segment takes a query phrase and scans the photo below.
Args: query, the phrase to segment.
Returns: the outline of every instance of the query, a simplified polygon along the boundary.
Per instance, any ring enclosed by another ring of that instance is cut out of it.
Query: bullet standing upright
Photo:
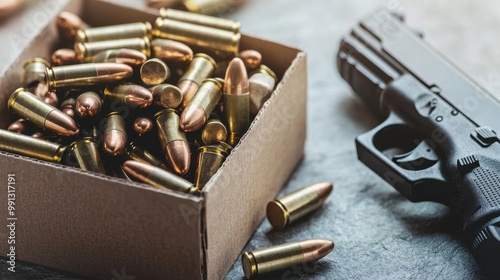
[[[228,126],[229,133],[228,137],[228,141],[231,146],[235,146],[239,141],[239,140],[247,130],[250,124],[249,113],[249,84],[248,77],[244,63],[240,58],[234,58],[230,63],[226,72],[223,99],[223,104],[225,116]]]

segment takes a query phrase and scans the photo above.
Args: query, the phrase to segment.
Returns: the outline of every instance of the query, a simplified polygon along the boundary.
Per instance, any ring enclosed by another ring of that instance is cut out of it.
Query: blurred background
[[[481,275],[472,257],[463,243],[457,218],[444,207],[433,203],[413,203],[409,202],[357,160],[353,138],[377,125],[375,116],[358,100],[349,87],[340,77],[335,67],[335,58],[340,39],[363,17],[376,9],[385,8],[404,15],[407,25],[423,33],[426,41],[495,95],[498,99],[500,92],[500,53],[498,49],[500,34],[500,2],[492,0],[475,1],[469,0],[433,0],[411,1],[405,0],[375,1],[355,0],[348,1],[332,0],[248,0],[215,9],[217,14],[242,21],[242,33],[267,39],[304,50],[308,55],[308,131],[304,159],[283,189],[281,195],[318,181],[332,181],[335,186],[334,192],[319,211],[282,231],[274,231],[265,219],[243,250],[250,250],[310,238],[324,238],[333,240],[336,246],[332,253],[318,263],[292,268],[263,279],[480,279]],[[5,272],[5,258],[0,263],[0,279],[87,279],[83,277],[29,264],[22,264],[15,275]],[[9,38],[12,28],[30,20],[27,16],[31,9],[38,9],[54,0],[27,1],[26,5],[7,18],[3,8],[14,0],[0,0],[0,38]],[[20,51],[11,40],[0,40],[0,74],[4,72]],[[243,279],[243,272],[238,258],[226,279]],[[148,4],[145,0],[110,1],[146,10]]]

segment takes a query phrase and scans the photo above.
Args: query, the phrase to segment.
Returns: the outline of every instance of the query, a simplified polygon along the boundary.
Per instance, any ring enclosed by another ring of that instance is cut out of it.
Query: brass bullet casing
[[[124,84],[116,86],[105,88],[104,93],[104,99],[105,103],[109,103],[113,106],[120,105],[124,105],[131,109],[139,108],[143,108],[147,107],[151,105],[153,101],[153,97],[151,92],[147,89],[141,86],[132,84]]]
[[[191,48],[185,44],[180,42],[171,40],[156,38],[151,41],[151,45],[153,56],[162,60],[167,63],[185,63],[190,62],[193,58],[193,52]]]
[[[59,108],[64,113],[74,119],[76,115],[75,108],[76,100],[73,98],[68,98],[62,102]]]
[[[147,56],[142,52],[137,50],[131,49],[112,49],[110,50],[106,50],[98,53],[90,59],[90,62],[98,63],[101,62],[108,62],[125,64],[131,66],[139,66],[143,64],[147,60]]]
[[[180,116],[180,128],[186,132],[191,132],[200,129],[206,122],[218,104],[222,94],[223,85],[215,79],[210,78],[203,81],[192,99],[190,100]]]
[[[114,156],[121,155],[125,150],[127,142],[127,136],[125,124],[124,120],[118,112],[112,112],[108,114],[106,121],[104,125],[104,134],[103,149],[108,155]]]
[[[58,144],[24,135],[9,131],[0,129],[0,150],[25,156],[27,156],[51,162],[59,163],[63,157],[66,147]]]
[[[51,57],[51,62],[52,60],[53,65],[57,66],[70,65],[78,64],[80,62],[77,57],[76,51],[72,49],[62,48],[64,49],[59,49],[54,52]]]
[[[75,51],[77,52],[77,56],[80,61],[87,62],[91,62],[96,55],[104,51],[115,49],[131,49],[139,51],[144,54],[148,59],[150,56],[150,40],[146,37],[142,38],[130,38],[107,41],[90,42],[86,43],[78,42],[80,43],[75,43]]]
[[[153,30],[153,36],[177,41],[187,44],[188,46],[200,48],[209,52],[214,52],[217,56],[226,57],[232,57],[237,56],[241,34],[219,29],[180,21],[168,19],[162,19],[160,16],[155,23],[155,27]]]
[[[275,86],[278,82],[278,79],[275,73],[268,67],[264,65],[260,65],[256,71],[252,74],[249,80],[250,96],[250,114],[256,115],[263,106],[265,102],[269,99],[271,95],[274,90]]]
[[[211,117],[204,126],[201,131],[201,139],[204,145],[212,145],[217,144],[217,143],[226,141],[227,135],[227,129],[225,125],[217,118],[215,117]]]
[[[93,137],[85,137],[85,138],[78,140],[74,142],[70,145],[72,153],[76,160],[82,170],[94,172],[102,174],[106,174],[105,168],[99,152],[98,146]]]
[[[48,86],[49,91],[59,92],[64,90],[77,89],[87,87],[93,87],[101,85],[112,84],[130,77],[133,73],[133,69],[127,65],[115,63],[90,63],[84,64],[62,66],[58,66],[50,68],[47,68],[45,75],[45,82]]]
[[[186,9],[191,12],[196,13],[208,15],[218,16],[231,10],[240,5],[244,0],[182,0],[183,3]]]
[[[87,42],[110,41],[120,39],[134,38],[141,37],[148,37],[150,40],[151,38],[152,25],[148,22],[135,22],[137,23],[132,23],[113,25],[110,26],[96,27],[77,30],[77,41],[86,43]]]
[[[148,86],[155,86],[161,84],[170,77],[170,70],[166,64],[161,60],[157,58],[147,60],[141,67],[140,70],[140,75],[142,82]]]
[[[137,146],[134,142],[130,142],[127,146],[125,151],[125,155],[128,159],[137,161],[149,164],[153,166],[158,167],[165,170],[170,172],[171,170],[163,162],[148,151],[144,149]]]
[[[131,160],[127,160],[123,165],[123,169],[129,176],[138,181],[155,187],[161,189],[165,189],[187,193],[195,193],[196,190],[192,183],[180,177],[162,169],[142,162]]]
[[[321,182],[298,190],[268,203],[266,213],[267,211],[267,217],[272,226],[275,228],[281,229],[300,218],[312,212],[321,206],[333,190],[333,185],[328,182]]]
[[[244,63],[247,70],[251,70],[255,69],[261,65],[262,61],[262,56],[259,51],[253,50],[244,50],[239,53],[238,56]]]
[[[91,91],[80,94],[77,98],[75,102],[75,109],[77,114],[82,118],[87,117],[93,117],[99,114],[101,110],[102,105],[102,101],[100,96],[94,92]]]
[[[133,127],[134,131],[140,136],[141,136],[151,131],[152,130],[154,125],[152,120],[148,118],[144,117],[139,117],[134,120]]]
[[[246,279],[249,279],[264,274],[285,269],[292,266],[302,264],[319,260],[330,253],[334,249],[334,244],[332,241],[321,239],[310,239],[301,241],[288,243],[243,253],[242,256],[242,265]]]
[[[81,18],[71,12],[63,11],[58,16],[56,20],[56,25],[60,35],[67,40],[72,41],[76,40],[76,35],[78,30],[88,28],[88,25],[84,22],[83,22]]]
[[[160,12],[160,17],[199,25],[210,27],[233,32],[238,33],[241,26],[241,23],[238,21],[211,16],[188,12],[175,9],[161,8],[159,14]]]
[[[179,80],[177,85],[180,89],[182,93],[183,97],[183,107],[187,106],[187,105],[198,89],[199,86],[203,80],[210,77],[213,73],[216,67],[216,63],[211,57],[207,55],[202,53],[197,53],[194,57],[185,73]]]
[[[149,90],[152,92],[154,103],[157,107],[169,109],[173,109],[178,107],[182,102],[183,97],[180,89],[176,86],[168,84],[162,84],[150,88]]]
[[[45,75],[46,69],[51,67],[50,63],[44,59],[40,58],[36,58],[27,62],[24,66],[23,87],[28,87],[36,85],[36,84],[45,82]]]
[[[179,123],[179,117],[174,109],[164,109],[155,114],[159,140],[167,160],[174,172],[180,175],[184,175],[188,173],[191,161],[191,158],[189,144],[184,133],[180,130]]]
[[[54,107],[40,100],[32,94],[23,88],[19,88],[11,95],[8,101],[8,107],[10,111],[30,121],[37,126],[41,128],[50,130],[58,134],[65,136],[76,136],[79,132],[79,128],[73,119]]]
[[[228,126],[229,134],[228,141],[230,145],[235,146],[243,134],[246,133],[250,123],[249,114],[249,83],[247,73],[243,61],[239,58],[234,58],[230,63],[227,69],[225,77],[225,82],[223,98],[223,105],[225,116]]]
[[[232,147],[222,141],[217,145],[203,146],[199,148],[199,152],[198,156],[196,173],[195,184],[196,188],[201,191],[210,179],[219,169],[231,151]]]

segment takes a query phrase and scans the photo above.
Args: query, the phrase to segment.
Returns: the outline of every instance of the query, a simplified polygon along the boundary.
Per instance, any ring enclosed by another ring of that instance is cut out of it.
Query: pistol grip
[[[447,204],[446,187],[446,182],[440,171],[440,159],[429,166],[428,161],[417,163],[414,168],[398,165],[394,160],[395,154],[401,154],[410,152],[410,150],[415,149],[422,140],[417,137],[415,132],[396,115],[391,113],[387,119],[381,124],[370,131],[357,137],[356,140],[356,145],[358,157],[361,161],[410,200],[414,202],[425,201],[435,201],[443,204]]]

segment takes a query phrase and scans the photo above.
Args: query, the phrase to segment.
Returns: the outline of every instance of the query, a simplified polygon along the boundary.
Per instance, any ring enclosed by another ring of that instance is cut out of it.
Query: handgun
[[[361,20],[341,41],[336,59],[336,64],[339,72],[365,104],[379,116],[382,122],[372,130],[356,137],[357,158],[412,202],[431,201],[443,204],[452,209],[460,219],[464,239],[485,275],[500,277],[500,145],[497,131],[500,132],[500,103],[490,93],[460,70],[423,40],[422,34],[406,27],[401,17],[382,8]]]

